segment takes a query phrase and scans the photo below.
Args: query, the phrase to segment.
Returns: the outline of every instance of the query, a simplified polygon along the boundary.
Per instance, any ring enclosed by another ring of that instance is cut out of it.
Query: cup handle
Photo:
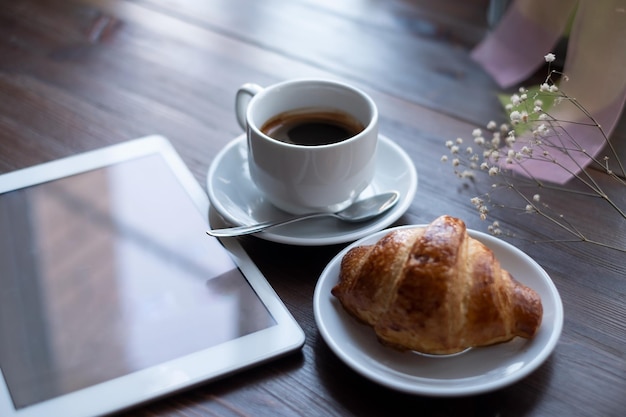
[[[249,103],[252,97],[264,89],[259,84],[251,83],[246,83],[241,86],[236,93],[235,108],[237,120],[239,124],[244,131],[246,130],[246,111]]]

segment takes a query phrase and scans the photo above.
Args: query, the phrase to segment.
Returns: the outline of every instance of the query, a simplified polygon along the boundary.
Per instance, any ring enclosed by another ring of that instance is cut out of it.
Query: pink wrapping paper
[[[576,12],[569,40],[564,72],[570,80],[559,83],[559,88],[570,97],[576,98],[602,127],[606,135],[610,135],[619,119],[626,100],[626,0],[549,0],[515,0],[494,31],[485,38],[473,51],[472,56],[504,88],[520,83],[546,62],[542,59],[546,53],[550,52],[563,33],[571,13]],[[550,112],[557,119],[576,123],[561,123],[568,133],[559,137],[570,151],[566,154],[554,149],[550,149],[550,156],[558,159],[558,164],[533,159],[524,161],[524,167],[536,179],[562,184],[568,181],[596,158],[601,160],[605,155],[600,153],[606,145],[606,140],[599,129],[577,124],[591,121],[570,103],[562,102]],[[526,171],[513,164],[505,167],[526,176]]]

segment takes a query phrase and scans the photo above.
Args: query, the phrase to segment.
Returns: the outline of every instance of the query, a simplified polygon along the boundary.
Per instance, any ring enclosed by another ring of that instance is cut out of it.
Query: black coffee
[[[277,115],[266,122],[261,129],[265,134],[275,139],[288,143],[311,146],[335,143],[349,138],[361,132],[364,128],[363,124],[347,113],[334,110],[299,109]]]

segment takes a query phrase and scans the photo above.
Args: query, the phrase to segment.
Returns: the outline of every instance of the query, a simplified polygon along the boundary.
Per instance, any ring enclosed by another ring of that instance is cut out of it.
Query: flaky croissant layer
[[[354,247],[342,258],[339,282],[331,291],[348,313],[372,327],[381,342],[403,350],[412,350],[433,354],[448,354],[462,351],[469,347],[485,346],[510,340],[517,336],[531,339],[541,324],[543,310],[539,294],[515,280],[500,264],[490,249],[480,242],[470,237],[462,220],[449,216],[441,216],[425,227],[397,229],[387,234],[374,245]]]

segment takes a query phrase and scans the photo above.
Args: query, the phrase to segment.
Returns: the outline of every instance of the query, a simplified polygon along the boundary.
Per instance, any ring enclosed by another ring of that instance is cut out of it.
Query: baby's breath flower
[[[534,106],[538,107],[542,107],[544,103],[543,102],[541,99],[536,99],[534,102]]]
[[[483,204],[483,200],[481,198],[477,197],[472,197],[470,201],[474,206],[478,206]]]
[[[506,104],[505,108],[508,112],[509,111],[513,109],[513,105],[509,103],[507,104]]]
[[[522,118],[522,114],[518,111],[514,111],[510,113],[510,118],[513,124],[519,123],[519,122]]]
[[[484,137],[480,136],[474,139],[474,143],[480,146],[484,145],[485,141]]]
[[[521,114],[521,119],[525,124],[528,120],[528,113],[526,111],[522,111]]]
[[[459,150],[459,146],[458,145],[454,145],[450,147],[450,150],[452,154],[458,154]]]
[[[441,162],[445,163],[446,162],[448,161],[448,157],[447,155],[443,155],[441,158]]]
[[[513,106],[517,106],[521,103],[521,99],[519,95],[515,94],[513,94],[510,99]]]
[[[533,201],[538,202],[540,201],[540,195],[538,194],[534,194],[533,197]]]
[[[502,233],[502,229],[501,231],[499,223],[496,219],[496,221],[493,221],[492,224],[487,227],[489,228],[487,228],[489,232],[496,236],[500,236]]]
[[[462,144],[463,143],[463,139],[460,137],[459,136],[456,140],[457,145],[458,144]]]
[[[489,176],[496,176],[499,172],[499,171],[498,167],[494,166],[490,168],[488,172],[489,174]]]
[[[550,85],[546,83],[542,83],[540,86],[540,91],[542,92],[546,92],[550,91]]]
[[[458,158],[454,158],[452,161],[453,166],[456,167],[460,165],[460,160]]]
[[[472,147],[468,146],[466,149],[466,153],[470,155],[474,152],[473,151]]]
[[[482,134],[482,130],[479,128],[475,128],[472,133],[472,136],[475,137],[480,137]]]
[[[558,87],[556,85],[552,85],[549,87],[549,91],[554,93],[555,92],[559,91]]]
[[[480,169],[483,170],[489,170],[489,168],[490,168],[488,163],[487,162],[483,162],[480,166]]]
[[[554,54],[552,53],[548,53],[548,54],[544,56],[545,61],[549,63],[553,62],[556,58]]]
[[[491,121],[490,120],[486,126],[487,129],[491,130],[495,130],[497,126],[496,122],[492,120]]]
[[[453,142],[450,140],[449,140],[445,142],[445,146],[448,148],[451,148],[453,146]]]
[[[528,213],[533,213],[535,210],[533,205],[529,204],[527,204],[525,208],[525,211]]]
[[[516,141],[516,139],[514,135],[508,135],[505,141],[507,145],[508,146],[512,146]]]

